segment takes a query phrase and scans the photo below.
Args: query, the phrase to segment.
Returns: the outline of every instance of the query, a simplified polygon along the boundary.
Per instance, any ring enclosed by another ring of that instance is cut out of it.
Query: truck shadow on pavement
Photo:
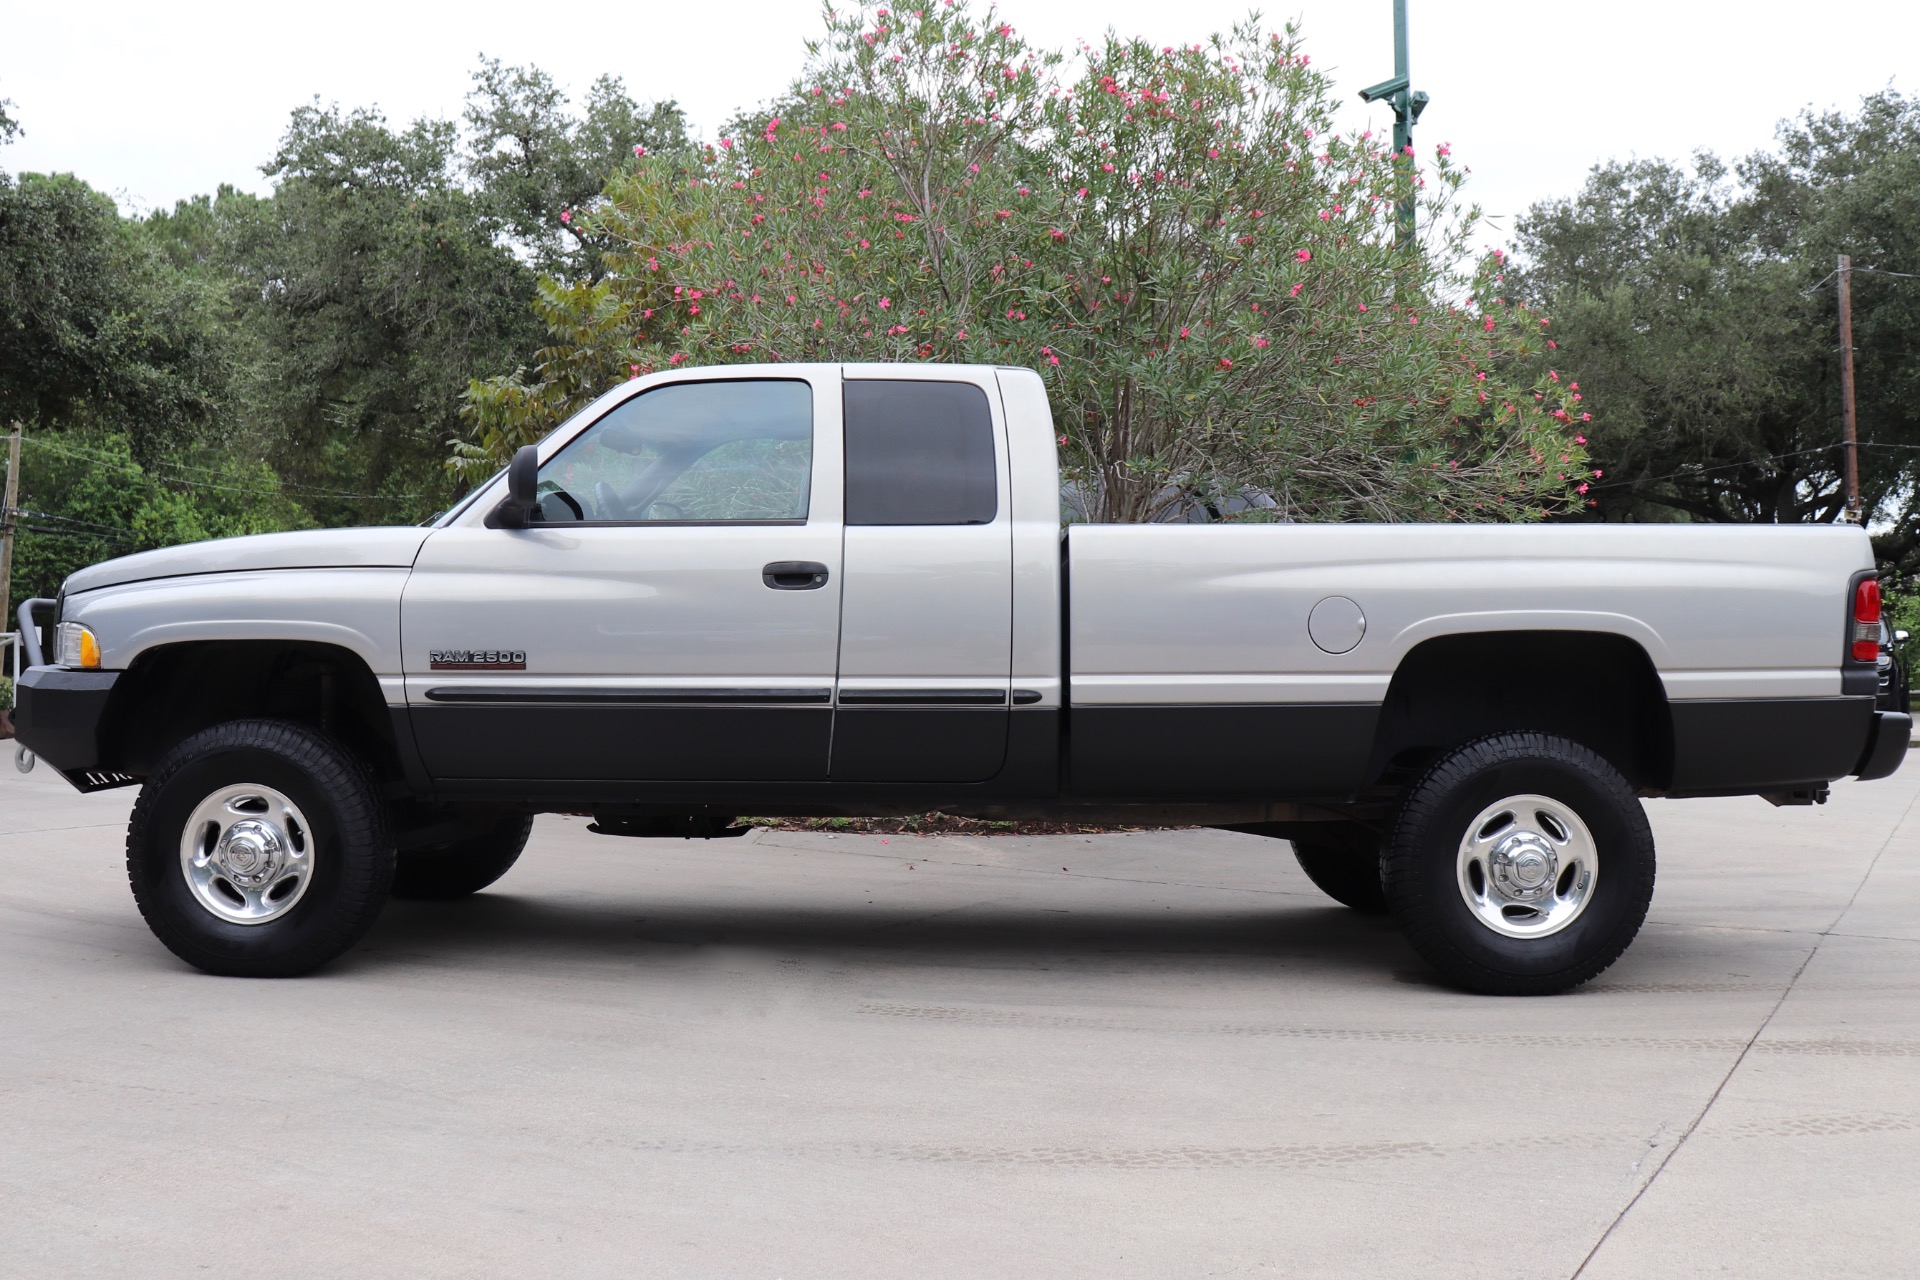
[[[587,904],[493,892],[452,903],[393,902],[366,941],[332,968],[475,962],[521,969],[663,960],[713,949],[764,951],[771,957],[826,953],[855,964],[864,953],[879,963],[959,964],[975,956],[996,962],[1121,961],[1133,968],[1160,959],[1177,968],[1208,960],[1348,971],[1384,982],[1420,966],[1390,921],[1290,894],[1256,906],[1213,909],[1113,906],[1061,910],[990,901],[950,907],[802,904],[765,900],[704,903],[604,899]]]

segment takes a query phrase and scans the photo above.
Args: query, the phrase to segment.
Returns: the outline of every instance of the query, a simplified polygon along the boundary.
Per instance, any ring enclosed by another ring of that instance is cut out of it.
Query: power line
[[[1850,274],[1862,274],[1877,275],[1903,279],[1920,279],[1920,274],[1854,266],[1847,268]],[[1840,274],[1837,269],[1830,272],[1818,282],[1802,290],[1806,294],[1817,293]]]
[[[1746,468],[1789,459],[1828,452],[1841,446],[1835,444],[1739,461],[1714,467],[1686,469],[1659,476],[1642,477],[1589,486],[1594,490],[1649,484],[1671,479],[1702,476],[1722,471]]]
[[[22,508],[16,508],[17,514],[40,520],[51,520],[84,527],[105,532],[132,535],[133,531],[121,526],[107,525],[53,513],[43,512]]]
[[[417,502],[421,495],[381,495],[332,490],[281,481],[277,491],[180,479],[169,480],[149,473],[157,468],[230,478],[230,473],[186,464],[162,461],[144,465],[124,458],[23,436],[23,444],[79,460],[90,461],[114,467],[126,474],[141,478],[151,484],[172,483],[189,487],[269,497],[288,492],[297,492],[320,496],[399,503]]]

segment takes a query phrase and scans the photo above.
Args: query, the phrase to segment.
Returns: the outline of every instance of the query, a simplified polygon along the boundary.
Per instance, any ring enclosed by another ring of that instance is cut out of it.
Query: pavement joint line
[[[1626,1204],[1609,1224],[1568,1279],[1579,1280],[1607,1242],[1701,1125],[1793,991],[1825,940],[1851,910],[1881,859],[1911,815],[1920,798],[1918,793],[1905,808],[1874,855],[1847,901],[1805,955],[1782,991],[1692,1121]]]

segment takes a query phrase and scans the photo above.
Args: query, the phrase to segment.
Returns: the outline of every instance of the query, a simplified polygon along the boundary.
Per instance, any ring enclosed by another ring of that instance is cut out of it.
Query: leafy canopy
[[[1310,64],[1294,31],[1266,35],[1250,23],[1202,44],[1165,49],[1115,37],[1088,51],[1071,79],[1060,56],[1032,48],[991,9],[956,3],[908,13],[871,8],[829,13],[804,74],[780,99],[692,157],[650,156],[614,177],[600,201],[573,217],[610,244],[602,279],[542,284],[538,308],[550,335],[535,370],[475,383],[470,392],[471,439],[455,444],[456,468],[489,469],[623,376],[694,361],[935,360],[1030,364],[1047,377],[1078,505],[1095,520],[1150,520],[1192,510],[1311,519],[1533,518],[1578,499],[1580,392],[1544,366],[1544,321],[1504,297],[1501,259],[1466,260],[1476,213],[1457,204],[1461,176],[1442,147],[1414,181],[1428,237],[1406,254],[1392,244],[1397,171],[1384,139],[1334,134],[1331,82]]]
[[[1889,91],[1868,96],[1855,113],[1807,113],[1781,126],[1776,145],[1729,166],[1704,152],[1689,167],[1655,159],[1597,166],[1578,196],[1537,204],[1520,224],[1525,294],[1554,312],[1556,338],[1596,395],[1592,448],[1607,476],[1593,491],[1607,518],[1785,522],[1837,520],[1842,512],[1837,306],[1833,278],[1838,253],[1852,257],[1861,486],[1881,560],[1914,571],[1920,557],[1920,282],[1878,272],[1920,272],[1920,101]]]

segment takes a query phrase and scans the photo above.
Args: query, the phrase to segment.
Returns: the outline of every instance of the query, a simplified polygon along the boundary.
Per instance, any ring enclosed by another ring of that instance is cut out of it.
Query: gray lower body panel
[[[1874,718],[1874,698],[1867,696],[1752,700],[1683,700],[1670,703],[1674,737],[1673,776],[1668,791],[1671,795],[1752,793],[1828,782],[1853,774],[1868,746]]]
[[[1349,794],[1368,784],[1367,768],[1381,709],[1379,704],[1294,704],[1217,706],[1074,706],[1069,713],[1068,786],[1075,796],[1127,797],[1139,800],[1262,797],[1329,797]]]

